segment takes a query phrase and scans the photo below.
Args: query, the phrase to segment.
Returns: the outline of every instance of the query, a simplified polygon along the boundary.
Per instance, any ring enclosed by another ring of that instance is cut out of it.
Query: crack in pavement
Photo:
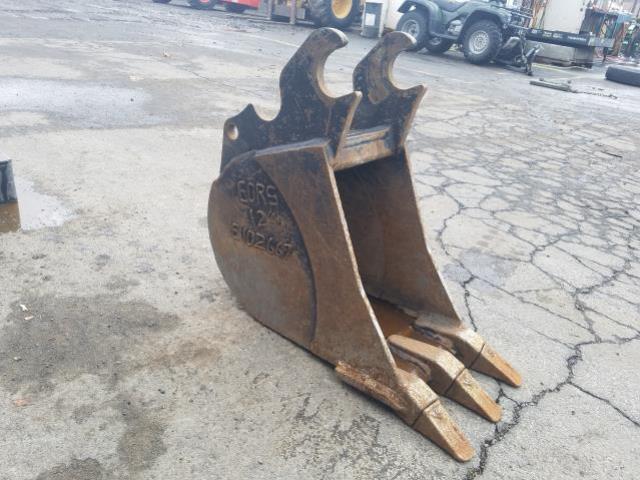
[[[581,343],[575,346],[574,352],[567,360],[566,367],[568,371],[567,377],[552,388],[545,389],[537,393],[529,401],[518,402],[507,395],[501,387],[499,392],[498,399],[504,397],[515,403],[512,421],[505,423],[497,424],[491,437],[483,442],[479,456],[480,461],[478,466],[468,470],[462,480],[472,480],[483,475],[489,459],[489,452],[490,448],[502,441],[521,421],[523,412],[530,408],[534,408],[547,396],[561,391],[565,386],[569,385],[604,403],[634,425],[640,428],[640,424],[619,408],[606,399],[595,395],[582,388],[573,381],[575,375],[574,370],[576,366],[583,359],[582,347],[590,345],[603,344],[610,344],[621,345],[640,339],[640,334],[633,337],[622,339],[618,341],[593,341]]]

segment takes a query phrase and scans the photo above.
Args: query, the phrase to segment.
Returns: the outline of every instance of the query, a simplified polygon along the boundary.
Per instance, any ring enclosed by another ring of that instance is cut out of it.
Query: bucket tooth
[[[522,379],[519,373],[491,347],[485,343],[479,355],[475,361],[470,367],[472,369],[502,381],[514,387],[519,387],[522,383]]]
[[[466,371],[471,367],[517,385],[521,379],[476,333],[463,327],[428,250],[415,195],[405,142],[414,114],[426,90],[422,85],[406,89],[397,88],[390,73],[397,54],[414,45],[414,39],[400,31],[385,35],[354,69],[354,92],[334,99],[324,87],[323,66],[329,54],[348,43],[345,34],[327,27],[312,32],[284,68],[280,76],[281,109],[273,120],[262,119],[251,105],[224,123],[220,175],[212,184],[208,207],[209,234],[218,267],[240,305],[256,320],[335,366],[336,375],[347,383],[389,406],[400,418],[458,460],[467,462],[475,451],[441,404],[438,394],[444,395],[496,422],[501,410]]]
[[[469,442],[466,437],[451,418],[439,401],[436,401],[426,409],[422,413],[413,425],[413,428],[428,438],[458,461],[465,462],[470,460],[475,455],[475,451]]]
[[[452,327],[442,324],[442,318],[431,317],[419,318],[414,325],[417,331],[430,341],[440,345],[453,353],[467,367],[502,381],[514,387],[519,387],[522,382],[521,377],[517,371],[492,348],[487,344],[483,338],[471,329],[460,327]]]
[[[437,393],[453,400],[493,422],[498,422],[501,418],[502,412],[501,408],[484,390],[460,361],[459,361],[448,351],[412,338],[405,337],[401,335],[392,335],[387,340],[393,354],[398,358],[418,367],[417,373]]]
[[[392,353],[397,357],[409,362],[414,363],[424,371],[429,373],[425,380],[436,392],[441,395],[445,393],[455,381],[465,368],[463,364],[447,351],[426,343],[400,335],[393,335],[387,338],[387,342],[391,348]]]
[[[486,392],[466,368],[456,379],[444,395],[454,401],[477,413],[492,422],[496,423],[500,421],[502,417],[502,409]]]
[[[471,459],[475,452],[467,438],[450,416],[440,401],[436,393],[417,375],[409,371],[398,369],[396,371],[399,384],[410,396],[404,398],[395,391],[367,375],[340,361],[336,367],[336,372],[341,379],[352,386],[393,408],[404,421],[456,459],[463,462]],[[411,398],[408,403],[406,398]]]

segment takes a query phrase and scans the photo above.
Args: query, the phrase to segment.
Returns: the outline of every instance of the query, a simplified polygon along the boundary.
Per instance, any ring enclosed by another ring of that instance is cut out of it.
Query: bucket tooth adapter
[[[412,37],[398,31],[385,35],[354,70],[354,92],[335,98],[327,93],[323,79],[324,64],[330,53],[348,43],[345,34],[327,27],[313,32],[286,65],[280,76],[281,108],[274,120],[263,120],[251,105],[225,123],[220,176],[213,183],[207,208],[210,238],[220,271],[240,304],[255,319],[335,366],[340,379],[389,406],[407,423],[460,461],[468,461],[475,451],[440,402],[440,394],[497,423],[502,410],[469,373],[470,368],[517,387],[521,382],[520,375],[475,332],[465,327],[456,312],[427,247],[413,187],[405,142],[413,117],[426,89],[422,86],[401,90],[391,81],[391,71],[396,55],[414,45]]]

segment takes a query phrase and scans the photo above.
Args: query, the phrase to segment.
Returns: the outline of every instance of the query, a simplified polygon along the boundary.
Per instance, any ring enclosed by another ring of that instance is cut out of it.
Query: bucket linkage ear
[[[392,70],[397,56],[404,51],[414,46],[415,40],[408,35],[398,32],[391,32],[383,37],[355,68],[353,76],[354,91],[362,92],[363,98],[358,108],[352,125],[354,129],[363,129],[370,128],[380,125],[389,125],[393,132],[393,138],[396,148],[402,147],[408,134],[417,109],[426,92],[426,86],[419,85],[406,89],[400,89],[393,81]]]
[[[325,89],[323,71],[325,62],[330,54],[348,43],[346,35],[341,31],[329,28],[314,30],[285,66],[280,75],[281,106],[278,115],[272,120],[266,120],[260,117],[251,103],[239,114],[225,121],[222,158],[222,169],[232,158],[249,151],[306,141],[315,138],[326,138],[334,152],[338,149],[348,130],[361,96],[361,92],[353,92],[337,98],[331,97]]]

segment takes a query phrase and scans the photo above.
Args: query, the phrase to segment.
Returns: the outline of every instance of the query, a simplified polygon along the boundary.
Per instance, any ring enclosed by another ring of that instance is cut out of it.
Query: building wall
[[[585,10],[589,4],[589,0],[548,0],[544,13],[537,18],[536,25],[539,28],[569,32],[578,33],[584,17]]]
[[[640,9],[640,1],[636,2],[635,0],[626,0],[623,2],[622,9],[625,11],[631,12],[635,14],[637,14]],[[633,8],[634,7],[634,5],[636,7],[634,12]]]
[[[635,0],[595,0],[594,3],[598,7],[609,10],[620,11],[632,12],[634,5],[636,6],[636,13],[640,5],[640,1],[636,4]]]

